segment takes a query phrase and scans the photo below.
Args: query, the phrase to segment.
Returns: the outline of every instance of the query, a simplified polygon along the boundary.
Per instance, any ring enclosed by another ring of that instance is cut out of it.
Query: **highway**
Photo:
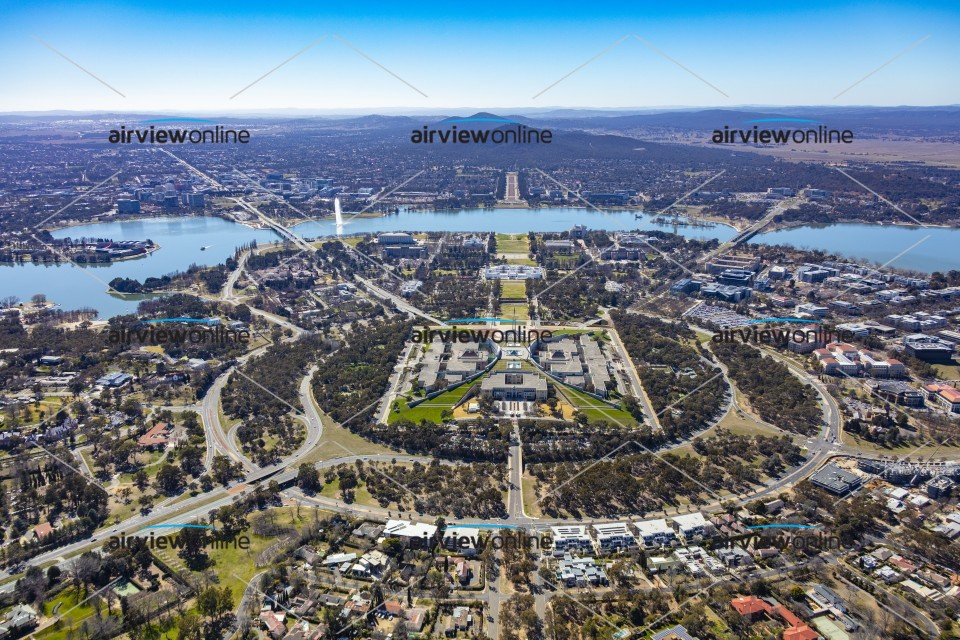
[[[632,385],[636,391],[633,395],[639,400],[644,410],[645,415],[651,428],[656,432],[662,429],[657,415],[642,384],[634,363],[620,337],[618,331],[615,327],[612,318],[607,316],[609,326],[608,333],[611,337],[619,353],[619,357],[628,376]]]
[[[231,302],[237,300],[234,291],[236,283],[244,272],[246,262],[251,253],[250,248],[242,252],[238,258],[238,265],[230,274],[221,290],[220,299],[225,302]]]
[[[793,197],[782,200],[778,200],[770,209],[766,215],[757,222],[738,234],[733,238],[721,244],[718,248],[711,252],[706,253],[698,262],[705,264],[727,251],[735,248],[740,244],[750,239],[758,233],[772,221],[774,217],[783,213],[790,207],[801,202],[801,198],[797,197]]]
[[[425,319],[436,325],[440,325],[447,326],[445,322],[435,317],[425,313],[418,308],[410,304],[403,298],[387,291],[377,286],[373,282],[358,275],[354,275],[355,279],[363,285],[371,294],[380,299],[391,302],[400,310]]]

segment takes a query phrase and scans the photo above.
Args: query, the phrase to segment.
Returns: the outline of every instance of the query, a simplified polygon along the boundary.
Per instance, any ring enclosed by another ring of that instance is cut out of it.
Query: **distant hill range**
[[[470,115],[435,114],[429,115],[401,115],[375,114],[359,116],[326,116],[291,115],[280,111],[275,115],[250,115],[233,113],[225,115],[190,114],[195,117],[221,124],[268,124],[320,129],[374,130],[408,129],[449,124],[462,128],[499,126],[498,121],[516,122],[532,127],[560,130],[577,129],[612,132],[649,129],[708,132],[726,125],[741,127],[746,121],[764,118],[799,118],[816,120],[832,128],[853,130],[857,136],[889,133],[910,136],[956,136],[960,128],[960,106],[920,107],[823,107],[740,107],[728,109],[693,109],[689,108],[620,110],[584,109],[549,109],[545,110],[511,109],[500,113],[480,111]],[[64,121],[72,118],[121,123],[139,122],[171,117],[167,114],[98,113],[57,111],[48,112],[0,114],[0,122],[37,122]],[[765,126],[800,127],[801,123],[773,123]],[[183,122],[180,126],[203,126],[207,123]]]

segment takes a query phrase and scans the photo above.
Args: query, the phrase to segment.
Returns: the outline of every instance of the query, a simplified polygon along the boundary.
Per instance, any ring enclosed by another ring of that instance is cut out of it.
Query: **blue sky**
[[[623,107],[771,105],[960,105],[960,2],[798,3],[745,2],[731,8],[715,2],[617,4],[552,2],[517,6],[501,3],[419,3],[415,7],[395,2],[318,3],[314,2],[39,2],[4,7],[0,27],[0,111],[67,109],[199,113],[292,108],[318,111],[412,109],[539,107]],[[638,35],[722,91],[726,97],[632,36],[534,99],[534,95],[630,33]],[[127,96],[121,97],[30,37],[45,41]],[[232,95],[325,34],[327,38],[231,100]],[[838,98],[833,97],[923,38],[928,39]],[[334,38],[338,36],[406,81],[413,89]]]

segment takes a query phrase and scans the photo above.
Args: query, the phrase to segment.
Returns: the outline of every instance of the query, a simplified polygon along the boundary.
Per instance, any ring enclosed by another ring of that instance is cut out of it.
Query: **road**
[[[387,423],[393,402],[398,393],[403,381],[406,367],[411,354],[418,345],[417,343],[410,342],[400,357],[391,374],[388,384],[388,389],[381,401],[377,413],[377,422],[384,424]]]
[[[514,204],[521,202],[519,191],[518,176],[518,172],[506,172],[505,195],[504,202]]]
[[[359,282],[374,296],[391,302],[395,305],[397,309],[428,320],[435,325],[446,325],[443,321],[435,317],[425,313],[418,308],[410,304],[403,298],[379,287],[369,280],[355,274],[355,279]]]
[[[135,534],[148,525],[186,523],[206,518],[210,511],[231,503],[254,489],[255,483],[271,474],[280,483],[291,481],[296,475],[299,462],[316,449],[324,433],[320,412],[312,396],[310,381],[317,367],[310,369],[301,381],[298,391],[303,411],[300,417],[306,428],[305,441],[293,455],[277,464],[261,469],[246,458],[220,422],[220,397],[227,380],[236,368],[262,352],[267,347],[260,347],[238,359],[236,364],[217,378],[197,408],[202,418],[207,441],[206,461],[208,469],[215,454],[220,453],[243,465],[247,477],[223,487],[175,502],[171,499],[157,505],[151,513],[133,516],[116,525],[103,528],[89,539],[69,544],[35,557],[31,564],[68,564],[66,557],[103,544],[110,535]],[[765,350],[768,355],[783,363],[801,380],[812,385],[819,395],[824,414],[824,423],[820,435],[809,442],[807,460],[772,483],[748,494],[687,508],[706,512],[720,510],[727,501],[741,504],[780,493],[794,483],[808,476],[824,462],[834,456],[855,454],[868,458],[878,458],[838,444],[841,427],[840,408],[822,383],[779,354]],[[585,520],[561,519],[533,519],[525,514],[522,494],[523,454],[518,422],[514,419],[513,434],[509,448],[507,514],[502,523],[535,529],[571,522],[582,524],[609,521],[605,518]],[[334,498],[304,495],[298,488],[285,490],[284,495],[299,502],[360,517],[379,519],[402,517],[432,523],[437,514],[406,514],[372,505],[349,504]],[[617,331],[613,327],[609,332],[624,363],[624,367],[652,426],[659,428],[659,423],[634,366]],[[373,462],[432,462],[430,457],[384,454],[332,458],[314,464],[321,470],[362,460]],[[405,300],[358,276],[358,281],[375,296],[390,302],[402,311],[418,316],[438,326],[442,322],[412,306]],[[492,590],[485,594],[495,621],[487,627],[494,638],[498,632],[497,623],[501,601],[506,597],[499,586],[490,585]],[[221,301],[234,302],[233,288],[243,271],[249,252],[244,252],[220,294]],[[252,313],[290,331],[292,340],[302,336],[305,330],[275,315],[253,308]],[[402,363],[394,371],[389,391],[379,413],[382,420],[388,414],[391,400],[402,377]],[[281,225],[272,224],[249,203],[236,198],[239,205],[255,214],[283,234]],[[758,225],[758,230],[789,204],[781,200]],[[535,598],[537,612],[543,614],[548,596],[541,594]],[[464,519],[461,524],[487,524],[482,519]],[[0,588],[4,593],[13,590],[12,582]],[[665,447],[662,451],[685,445],[685,442]],[[731,406],[740,411],[734,395]],[[442,460],[441,464],[456,465],[454,461]],[[306,243],[293,239],[298,247]],[[402,361],[410,355],[410,346]]]
[[[522,442],[518,419],[513,419],[513,432],[508,453],[508,497],[507,511],[510,521],[515,523],[528,522],[532,519],[527,517],[524,510],[522,490],[523,471],[522,452]]]
[[[220,293],[220,300],[227,302],[231,302],[237,300],[234,291],[236,283],[244,271],[245,265],[251,253],[251,249],[247,249],[242,252],[238,258],[238,263],[236,268],[231,272]]]
[[[781,214],[791,206],[800,203],[802,199],[799,197],[791,197],[783,200],[778,200],[770,209],[766,215],[757,222],[738,234],[730,240],[723,243],[715,250],[707,253],[698,261],[705,264],[727,251],[735,248],[740,244],[751,238],[770,223],[774,217]]]
[[[635,365],[620,337],[612,319],[607,316],[610,327],[607,332],[619,352],[619,356],[635,391],[632,395],[640,401],[649,425],[655,431],[660,431],[662,428],[659,422],[658,417],[642,384]]]
[[[206,438],[206,468],[210,469],[214,456],[218,453],[229,457],[235,462],[241,463],[248,472],[253,470],[254,466],[241,452],[232,438],[225,432],[219,417],[221,394],[236,366],[235,365],[216,378],[202,400],[200,412]]]

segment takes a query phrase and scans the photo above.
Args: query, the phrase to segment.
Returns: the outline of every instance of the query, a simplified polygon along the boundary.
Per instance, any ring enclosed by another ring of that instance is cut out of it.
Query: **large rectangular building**
[[[920,333],[904,336],[903,343],[906,352],[910,355],[926,362],[935,363],[947,363],[951,362],[955,346],[948,341],[932,336]]]
[[[634,523],[638,533],[638,537],[646,547],[654,547],[670,545],[677,539],[675,530],[667,524],[666,519],[653,519],[655,520],[639,521]]]
[[[845,470],[832,464],[826,464],[809,478],[811,483],[828,491],[836,495],[844,495],[861,485],[862,481],[861,476]]]
[[[629,529],[628,524],[624,522],[617,523],[604,523],[593,525],[594,535],[598,552],[603,553],[612,553],[637,548],[637,541]]]
[[[676,531],[678,531],[683,538],[688,541],[697,537],[703,537],[712,534],[714,528],[699,511],[691,514],[682,515],[671,518],[671,524]]]
[[[554,553],[562,555],[563,552],[574,550],[584,550],[589,551],[593,549],[593,541],[591,537],[588,533],[586,525],[561,525],[550,527],[553,540]]]
[[[543,401],[547,399],[548,388],[546,380],[539,375],[527,372],[518,372],[503,371],[492,373],[481,381],[481,393],[492,396],[495,400],[518,401]]]

